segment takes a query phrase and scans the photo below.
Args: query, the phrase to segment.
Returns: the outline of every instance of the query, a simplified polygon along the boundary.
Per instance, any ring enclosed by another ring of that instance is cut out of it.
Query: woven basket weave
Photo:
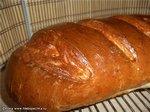
[[[150,15],[150,0],[0,0],[1,25],[0,28],[0,66],[4,64],[10,56],[11,54],[15,49],[29,40],[32,34],[41,29],[45,27],[59,23],[66,22],[75,22],[82,19],[91,18],[102,18],[115,15],[129,15],[133,14]]]

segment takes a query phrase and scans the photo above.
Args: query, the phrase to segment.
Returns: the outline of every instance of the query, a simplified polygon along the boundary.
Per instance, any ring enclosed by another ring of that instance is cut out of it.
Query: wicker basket
[[[51,25],[64,22],[75,22],[82,19],[91,18],[101,18],[116,15],[120,15],[139,14],[146,15],[150,14],[150,0],[1,0],[0,4],[1,12],[1,17],[0,38],[0,65],[2,66],[7,60],[10,56],[13,51],[18,47],[23,44],[30,39],[31,35],[38,30]]]
[[[2,68],[3,67],[13,51],[20,46],[25,43],[31,38],[32,34],[41,29],[45,27],[59,23],[66,22],[75,22],[83,19],[90,18],[102,18],[117,15],[128,15],[135,14],[146,15],[150,15],[150,0],[0,0],[0,6],[1,10],[0,11],[1,15],[0,36],[0,68]],[[131,93],[131,95],[127,95],[128,98],[126,99],[126,96],[123,96],[96,104],[89,107],[80,109],[78,110],[73,110],[79,112],[82,110],[82,112],[99,112],[99,107],[103,107],[105,111],[104,112],[111,108],[110,111],[112,112],[116,112],[116,107],[112,105],[112,100],[115,100],[119,106],[117,108],[121,108],[122,111],[127,111],[129,112],[138,110],[139,112],[142,111],[144,112],[141,108],[145,109],[146,111],[145,112],[148,112],[150,108],[150,90],[146,88],[146,90]],[[141,102],[142,102],[143,107],[139,106],[136,106],[136,103],[133,99],[135,98],[129,98],[133,95],[132,94]],[[124,108],[119,102],[119,98],[123,99],[126,105],[126,110]],[[130,105],[127,100],[128,99],[132,100]],[[132,105],[134,103],[135,107]],[[0,74],[0,78],[1,80],[1,76]],[[110,107],[108,105],[109,103]]]

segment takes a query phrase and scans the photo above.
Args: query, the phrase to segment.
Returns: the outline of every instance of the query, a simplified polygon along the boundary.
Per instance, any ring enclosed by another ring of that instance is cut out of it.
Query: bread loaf
[[[37,32],[33,35],[30,41],[16,50],[11,56],[7,65],[6,71],[7,79],[7,87],[10,95],[20,106],[29,107],[46,107],[48,112],[57,112],[69,110],[77,107],[86,106],[109,98],[116,95],[146,84],[150,82],[150,16],[117,16],[104,19],[95,19],[83,20],[77,23],[66,23],[52,27],[48,27]]]

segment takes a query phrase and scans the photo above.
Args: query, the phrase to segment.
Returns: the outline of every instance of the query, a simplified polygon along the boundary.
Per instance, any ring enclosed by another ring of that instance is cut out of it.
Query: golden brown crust
[[[149,37],[150,39],[150,16],[115,16],[114,18],[122,20],[134,26],[139,30]]]
[[[127,40],[125,37],[124,39],[125,35],[120,32],[119,32],[111,26],[106,23],[102,21],[94,20],[86,20],[80,21],[80,24],[93,28],[99,31],[114,44],[132,61],[135,61],[137,57],[137,55],[134,49],[131,45]]]
[[[109,18],[110,19],[96,20],[86,20],[79,23],[81,24],[68,23],[54,27],[41,30],[34,34],[31,40],[26,44],[15,51],[12,55],[7,65],[7,69],[6,73],[8,78],[8,88],[9,92],[14,98],[17,102],[23,106],[29,106],[33,107],[35,106],[46,107],[50,111],[54,112],[66,110],[81,106],[85,106],[108,98],[121,91],[131,89],[150,82],[150,39],[146,37],[143,33],[137,30],[136,28],[125,22],[117,19]]]

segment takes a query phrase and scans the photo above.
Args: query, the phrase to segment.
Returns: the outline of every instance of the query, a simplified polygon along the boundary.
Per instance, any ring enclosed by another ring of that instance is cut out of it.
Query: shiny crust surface
[[[115,16],[114,18],[122,20],[134,26],[139,30],[149,37],[150,39],[150,16]]]
[[[12,55],[7,65],[6,72],[8,82],[7,87],[10,94],[17,103],[22,106],[33,107],[44,107],[48,109],[47,111],[55,112],[59,112],[69,110],[77,107],[84,106],[98,102],[111,97],[120,92],[125,91],[129,89],[135,88],[150,82],[150,39],[148,35],[143,32],[149,31],[150,24],[148,20],[150,17],[148,16],[131,16],[135,19],[140,22],[131,24],[119,18],[128,18],[128,16],[115,16],[117,17],[102,19],[95,19],[83,20],[78,23],[66,23],[52,27],[48,27],[39,31],[32,36],[31,40],[24,45],[17,49]],[[140,24],[139,26],[146,26],[143,30],[135,25]],[[142,18],[147,18],[146,21]]]

